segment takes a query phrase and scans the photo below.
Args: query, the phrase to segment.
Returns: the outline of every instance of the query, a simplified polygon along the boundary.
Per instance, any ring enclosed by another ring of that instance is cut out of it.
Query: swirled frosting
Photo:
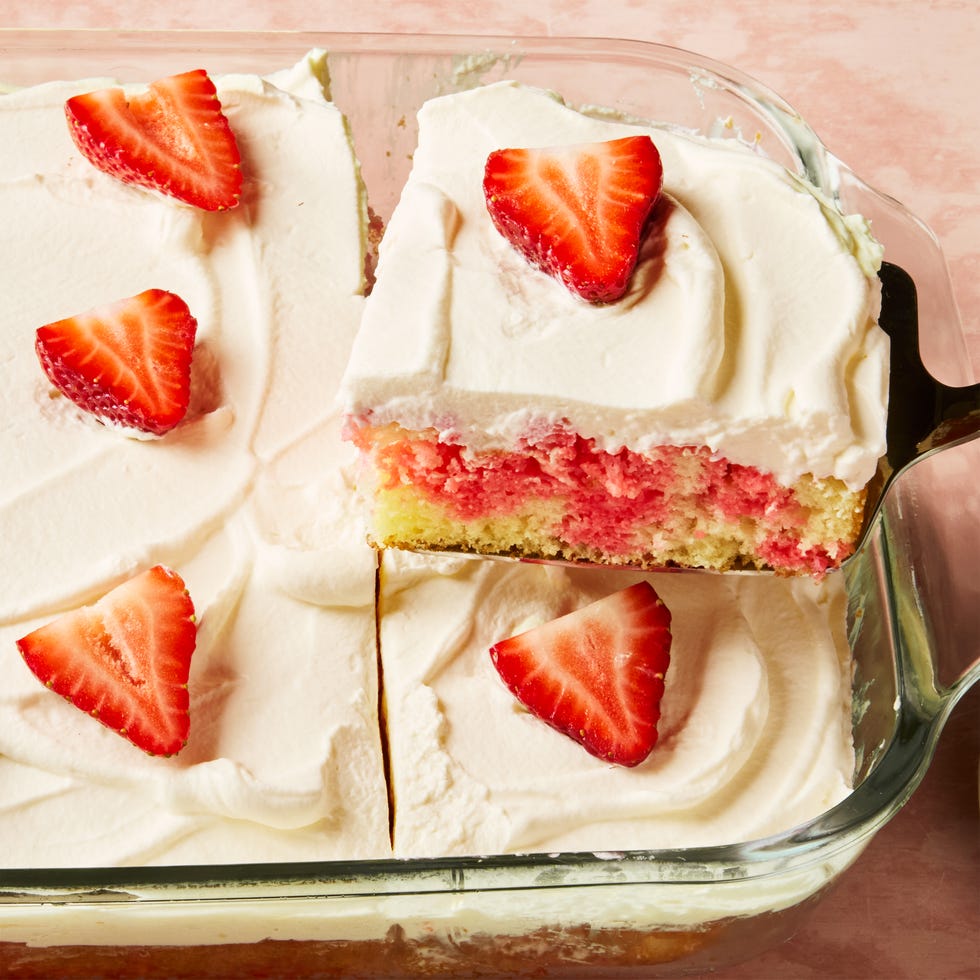
[[[747,574],[661,573],[646,575],[672,613],[673,640],[657,744],[648,759],[632,770],[599,760],[525,710],[497,676],[488,653],[490,645],[633,583],[636,574],[386,552],[382,564],[381,637],[395,809],[395,853],[410,856],[538,851],[609,851],[706,846],[752,840],[807,821],[846,797],[854,767],[850,722],[850,653],[844,630],[846,598],[839,574],[821,582]]]

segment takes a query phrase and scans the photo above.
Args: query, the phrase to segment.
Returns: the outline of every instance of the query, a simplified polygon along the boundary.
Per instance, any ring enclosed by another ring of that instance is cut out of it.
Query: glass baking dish
[[[152,946],[154,975],[400,975],[671,976],[714,968],[749,958],[785,939],[919,785],[949,713],[980,674],[975,651],[950,641],[967,595],[937,539],[953,540],[955,515],[937,504],[945,463],[961,450],[951,448],[907,470],[892,484],[861,551],[846,564],[849,637],[855,661],[853,729],[858,761],[853,794],[813,821],[771,838],[738,845],[678,850],[208,867],[0,870],[0,971],[26,976],[130,973]],[[896,202],[872,190],[824,147],[802,119],[780,98],[736,71],[689,53],[648,43],[607,40],[394,35],[4,31],[0,30],[0,82],[14,86],[92,75],[140,81],[200,66],[217,75],[229,71],[268,72],[292,63],[314,46],[329,51],[332,97],[349,118],[372,208],[387,220],[411,164],[416,110],[427,97],[506,77],[554,89],[573,105],[601,105],[638,118],[664,120],[712,135],[746,140],[871,221],[890,262],[892,312],[918,322],[923,360],[933,375],[952,387],[973,381],[942,252],[930,231]]]

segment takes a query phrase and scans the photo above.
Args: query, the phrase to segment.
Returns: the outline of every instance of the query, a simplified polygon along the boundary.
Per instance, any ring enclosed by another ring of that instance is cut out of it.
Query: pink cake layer
[[[834,540],[804,545],[800,541],[811,514],[794,487],[782,485],[771,474],[715,456],[706,446],[660,446],[645,455],[625,448],[613,453],[599,449],[593,439],[559,428],[523,441],[512,451],[475,451],[463,445],[439,441],[435,433],[413,433],[395,429],[403,437],[393,437],[391,428],[376,429],[364,424],[352,427],[350,437],[373,462],[379,492],[408,487],[452,519],[464,523],[522,513],[548,501],[570,500],[553,529],[554,536],[576,549],[586,549],[628,563],[654,528],[677,527],[679,515],[736,525],[749,520],[762,528],[757,555],[776,571],[822,573],[841,562],[852,550],[849,540]]]

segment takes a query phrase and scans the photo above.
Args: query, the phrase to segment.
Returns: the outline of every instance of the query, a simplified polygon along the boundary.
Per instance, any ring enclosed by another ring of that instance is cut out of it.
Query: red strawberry
[[[186,743],[189,728],[187,680],[196,638],[193,604],[179,575],[159,564],[116,587],[94,604],[69,612],[16,642],[29,668],[45,685],[152,755],[173,755]]]
[[[584,746],[593,756],[625,766],[634,766],[646,759],[655,744],[666,671],[670,661],[670,614],[648,582],[642,581],[569,614],[498,643],[489,649],[491,657],[505,684],[533,714]]]
[[[64,104],[71,135],[80,152],[96,167],[121,180],[156,190],[207,211],[233,208],[238,202],[242,185],[240,156],[235,137],[221,109],[214,84],[204,70],[196,70],[155,81],[145,93],[128,97],[121,88],[105,89],[73,97]]]
[[[178,424],[186,413],[190,396],[190,369],[197,324],[184,302],[175,294],[155,289],[38,328],[35,348],[44,371],[53,384],[76,405],[104,420],[160,436]]]
[[[637,261],[649,214],[661,191],[663,174],[659,152],[649,136],[633,136],[606,142],[534,149],[503,149],[492,152],[487,159],[483,187],[489,214],[497,230],[532,263],[590,302],[612,302],[624,296]]]

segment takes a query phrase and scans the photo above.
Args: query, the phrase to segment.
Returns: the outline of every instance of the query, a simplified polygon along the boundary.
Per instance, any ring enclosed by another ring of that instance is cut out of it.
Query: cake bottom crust
[[[370,940],[265,940],[249,943],[223,943],[211,945],[84,945],[37,947],[15,942],[0,942],[0,975],[15,980],[118,978],[185,980],[286,976],[295,978],[487,977],[585,978],[618,977],[652,978],[708,972],[756,957],[794,935],[822,898],[825,888],[796,904],[779,910],[719,919],[686,928],[662,928],[640,921],[619,927],[589,924],[540,926],[516,935],[473,932],[451,925],[434,928],[424,937],[410,935],[401,924],[391,923],[382,937]]]
[[[379,547],[506,556],[528,560],[582,562],[650,569],[677,566],[718,570],[753,569],[821,575],[850,556],[862,525],[865,492],[851,490],[839,480],[805,475],[789,486],[778,482],[771,474],[715,456],[707,447],[661,446],[643,454],[624,449],[610,454],[580,435],[558,429],[509,451],[474,451],[461,444],[442,442],[434,430],[412,431],[393,424],[383,427],[359,426],[350,435],[363,454],[365,491],[372,499],[372,540]]]

